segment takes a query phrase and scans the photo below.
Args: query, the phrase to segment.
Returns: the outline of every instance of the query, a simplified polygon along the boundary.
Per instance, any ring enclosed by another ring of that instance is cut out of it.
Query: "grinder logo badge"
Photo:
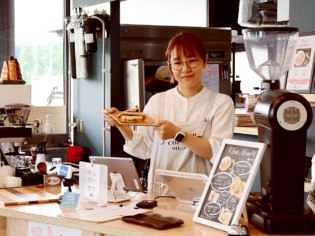
[[[285,122],[289,124],[294,124],[300,121],[301,116],[300,111],[298,108],[294,107],[290,106],[292,107],[289,107],[285,109],[284,110],[283,117]]]
[[[303,127],[307,120],[307,113],[306,109],[303,104],[295,100],[290,100],[281,104],[278,109],[276,117],[279,124],[283,129],[291,131],[295,131],[300,129]]]

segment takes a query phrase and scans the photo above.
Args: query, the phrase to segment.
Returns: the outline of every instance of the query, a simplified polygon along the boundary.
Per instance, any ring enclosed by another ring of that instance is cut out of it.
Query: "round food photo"
[[[294,60],[294,66],[297,67],[305,67],[308,63],[309,62],[311,49],[310,48],[307,48],[303,49],[297,49]]]
[[[227,156],[225,156],[221,161],[219,167],[221,171],[226,171],[230,166],[232,162],[232,161],[231,157]]]

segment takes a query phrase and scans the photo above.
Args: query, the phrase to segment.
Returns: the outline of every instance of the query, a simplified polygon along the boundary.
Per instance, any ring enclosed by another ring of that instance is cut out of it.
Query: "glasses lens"
[[[173,69],[176,70],[181,70],[182,66],[182,62],[174,62],[171,64]]]
[[[185,63],[191,68],[194,68],[198,66],[199,60],[197,59],[193,59],[186,61],[186,62],[175,62],[171,63],[172,68],[175,70],[181,70],[184,64]]]
[[[197,66],[199,62],[199,60],[197,59],[192,59],[187,62],[187,63],[189,67],[193,68],[197,67]]]

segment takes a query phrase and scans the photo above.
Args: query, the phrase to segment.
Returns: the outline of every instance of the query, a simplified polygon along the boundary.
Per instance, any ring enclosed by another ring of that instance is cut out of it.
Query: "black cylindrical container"
[[[84,37],[85,41],[86,51],[90,53],[93,53],[97,51],[96,31],[95,20],[91,19],[92,18],[87,18],[85,23],[84,26]]]
[[[70,56],[71,72],[72,78],[77,78],[76,69],[75,51],[75,42],[74,29],[70,29],[69,34],[69,44]]]

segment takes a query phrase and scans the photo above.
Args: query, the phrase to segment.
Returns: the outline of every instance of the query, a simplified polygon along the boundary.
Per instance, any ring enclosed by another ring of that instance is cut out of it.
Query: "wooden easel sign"
[[[222,144],[218,153],[215,159],[214,164],[194,216],[193,221],[226,231],[228,231],[231,224],[238,224],[239,219],[243,211],[249,192],[251,188],[266,147],[266,144],[262,143],[225,139]]]

